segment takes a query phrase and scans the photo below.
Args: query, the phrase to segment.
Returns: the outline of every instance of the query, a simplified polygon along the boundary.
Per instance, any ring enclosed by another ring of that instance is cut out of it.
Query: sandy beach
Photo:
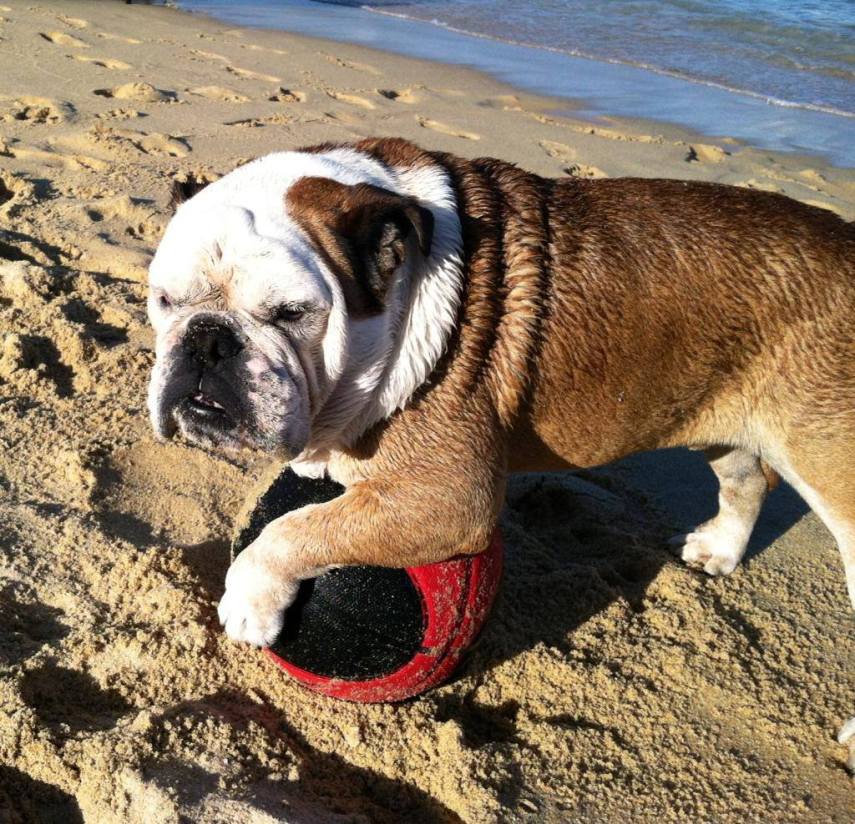
[[[855,819],[855,789],[833,735],[854,708],[855,636],[840,561],[829,533],[784,490],[776,494],[748,562],[727,579],[707,579],[674,561],[664,547],[697,497],[696,476],[670,478],[667,463],[637,463],[576,476],[524,476],[512,480],[502,523],[507,549],[505,582],[491,621],[456,681],[404,705],[362,706],[319,698],[286,679],[260,652],[227,642],[216,621],[233,520],[265,462],[250,453],[227,459],[152,438],[144,399],[154,342],[145,317],[146,268],[167,220],[170,183],[175,175],[217,176],[265,152],[374,135],[397,135],[464,156],[496,155],[544,175],[669,177],[715,181],[780,192],[855,219],[855,171],[640,122],[574,120],[554,113],[567,104],[518,92],[467,70],[279,32],[236,28],[167,8],[102,2],[0,2],[0,822],[384,822],[850,822]],[[653,481],[667,476],[666,495]]]

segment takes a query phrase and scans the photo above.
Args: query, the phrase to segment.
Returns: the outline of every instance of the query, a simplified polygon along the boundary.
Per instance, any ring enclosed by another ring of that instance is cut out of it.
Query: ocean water
[[[429,22],[435,25],[600,60],[614,61],[754,95],[772,104],[813,107],[834,113],[855,114],[855,2],[851,0],[821,0],[807,3],[788,0],[525,0],[423,0],[419,2],[364,3],[363,8]],[[338,0],[340,5],[358,5],[347,0]]]
[[[855,0],[541,0],[373,0],[249,0],[237,4],[213,0],[183,0],[179,6],[234,22],[344,40],[430,59],[462,64],[488,72],[515,86],[571,100],[582,116],[621,115],[676,123],[712,136],[733,136],[755,146],[822,156],[839,165],[855,167]]]

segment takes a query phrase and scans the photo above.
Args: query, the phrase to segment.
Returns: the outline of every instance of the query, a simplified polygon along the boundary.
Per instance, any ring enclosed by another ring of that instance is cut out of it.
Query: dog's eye
[[[159,293],[156,298],[157,305],[164,310],[171,308],[172,303],[168,296],[164,293]]]
[[[276,312],[275,321],[279,323],[293,323],[300,320],[306,313],[306,306],[289,304],[280,306]]]

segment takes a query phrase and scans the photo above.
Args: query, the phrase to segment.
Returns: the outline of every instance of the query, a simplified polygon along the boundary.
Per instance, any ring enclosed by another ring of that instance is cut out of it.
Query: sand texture
[[[846,775],[835,729],[855,708],[855,638],[839,560],[830,537],[813,515],[800,517],[728,579],[710,580],[683,568],[662,547],[681,527],[648,500],[636,473],[613,470],[572,477],[523,477],[512,481],[502,523],[508,545],[505,584],[491,622],[458,681],[404,705],[368,707],[339,703],[307,693],[279,673],[259,652],[228,643],[215,622],[233,517],[265,461],[247,454],[227,459],[152,438],[145,415],[145,389],[153,353],[144,307],[146,266],[166,222],[169,184],[174,174],[214,175],[269,150],[390,133],[465,155],[497,155],[554,176],[648,175],[713,180],[780,191],[855,218],[855,175],[792,156],[774,155],[645,124],[588,124],[551,114],[552,102],[523,95],[470,72],[283,34],[236,29],[167,9],[102,2],[29,3],[4,0],[0,13],[0,822],[353,822],[850,822],[855,820],[855,787]]]

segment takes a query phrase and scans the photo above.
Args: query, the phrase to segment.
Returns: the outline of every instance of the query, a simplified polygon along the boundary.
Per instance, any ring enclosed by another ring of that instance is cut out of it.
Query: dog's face
[[[190,441],[215,446],[233,447],[245,445],[297,454],[308,440],[312,395],[323,364],[323,339],[330,330],[334,296],[320,271],[318,257],[298,231],[283,239],[258,234],[250,211],[234,206],[195,214],[191,223],[175,220],[170,226],[152,265],[148,309],[157,337],[157,358],[150,389],[151,410],[156,431],[168,437],[177,427]]]
[[[431,215],[408,198],[365,183],[345,184],[321,177],[300,177],[275,197],[268,192],[261,198],[242,195],[241,188],[257,186],[257,178],[245,175],[232,184],[227,176],[179,207],[150,266],[149,315],[156,333],[156,360],[149,391],[149,407],[155,431],[166,438],[179,431],[193,443],[220,448],[250,447],[292,458],[308,446],[314,416],[346,368],[354,324],[385,312],[385,296],[409,252],[428,249]]]

